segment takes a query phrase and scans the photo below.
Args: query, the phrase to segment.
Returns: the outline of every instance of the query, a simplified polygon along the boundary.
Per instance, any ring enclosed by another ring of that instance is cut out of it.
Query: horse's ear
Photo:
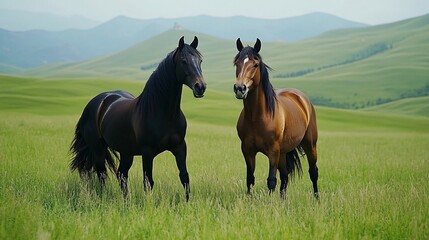
[[[184,36],[182,36],[179,41],[178,49],[182,49],[184,45]]]
[[[239,52],[244,48],[242,43],[239,37],[236,42],[237,49]]]
[[[259,53],[259,52],[261,48],[261,42],[258,37],[254,46],[254,50]]]
[[[198,44],[198,38],[195,36],[194,35],[194,39],[190,45],[192,47],[195,49],[197,48]]]

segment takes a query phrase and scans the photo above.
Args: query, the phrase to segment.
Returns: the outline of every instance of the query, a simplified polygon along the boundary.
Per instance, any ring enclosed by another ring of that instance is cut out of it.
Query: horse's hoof
[[[285,200],[286,198],[286,191],[285,190],[281,190],[280,192],[280,196],[281,200]]]
[[[189,183],[187,184],[185,184],[184,188],[185,186],[185,197],[187,203],[189,200],[190,192],[190,188]]]
[[[319,194],[317,191],[315,194],[314,192],[314,196],[317,201],[320,201]]]

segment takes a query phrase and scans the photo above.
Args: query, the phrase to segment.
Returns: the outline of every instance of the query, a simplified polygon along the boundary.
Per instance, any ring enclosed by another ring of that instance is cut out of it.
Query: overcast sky
[[[313,12],[323,12],[332,14],[346,19],[374,25],[396,21],[429,13],[429,0],[300,0],[210,0],[206,1],[200,0],[0,0],[0,9],[7,9],[45,12],[68,16],[73,15],[80,15],[94,20],[105,21],[119,15],[123,15],[142,19],[163,17],[170,18],[199,15],[203,14],[214,16],[232,16],[237,15],[261,18],[282,18],[306,14]]]

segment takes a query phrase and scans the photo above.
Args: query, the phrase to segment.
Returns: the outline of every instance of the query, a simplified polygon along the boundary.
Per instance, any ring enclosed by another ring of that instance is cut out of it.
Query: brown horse
[[[249,195],[254,182],[255,160],[256,152],[261,152],[269,158],[269,172],[267,183],[270,193],[274,191],[277,183],[276,173],[279,169],[281,181],[280,194],[284,199],[289,175],[293,176],[295,171],[302,172],[301,165],[298,153],[304,151],[308,158],[310,178],[313,184],[314,196],[318,199],[318,189],[317,184],[318,176],[316,143],[318,135],[315,110],[309,99],[301,92],[295,89],[274,89],[269,81],[268,66],[264,64],[260,55],[261,43],[258,38],[253,48],[244,46],[238,38],[236,44],[239,52],[233,61],[236,68],[236,82],[234,86],[234,91],[238,99],[243,99],[244,107],[239,117],[237,125],[237,131],[241,141],[241,147],[247,166],[247,186]]]

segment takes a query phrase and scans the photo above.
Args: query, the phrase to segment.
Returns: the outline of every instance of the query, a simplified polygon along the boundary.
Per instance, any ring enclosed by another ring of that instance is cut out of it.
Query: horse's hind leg
[[[310,151],[312,153],[307,153],[306,152],[309,165],[309,174],[313,185],[314,195],[316,199],[319,199],[318,187],[317,183],[318,179],[318,169],[316,164],[317,160],[317,151],[315,147]]]
[[[282,153],[281,152],[279,163],[279,169],[281,182],[280,187],[280,197],[283,199],[285,199],[286,192],[288,181],[288,173],[286,161],[286,154]]]
[[[317,150],[316,146],[318,138],[318,132],[317,128],[315,111],[312,105],[312,110],[313,114],[311,116],[309,124],[303,140],[301,143],[301,145],[304,150],[307,157],[308,162],[309,166],[309,174],[313,185],[314,195],[317,200],[319,199],[318,187],[317,183],[318,179],[318,169],[316,164],[317,162]]]
[[[269,172],[267,180],[267,185],[270,193],[274,192],[277,183],[276,174],[279,166],[280,150],[280,149],[273,148],[267,155],[269,159]]]
[[[120,164],[118,168],[117,175],[118,180],[124,197],[126,197],[128,194],[128,183],[127,185],[128,179],[128,173],[130,168],[131,168],[133,161],[133,155],[128,155],[120,154]]]
[[[97,174],[99,180],[102,186],[105,186],[105,184],[107,177],[107,170],[106,168],[104,158],[105,160],[105,152],[103,151],[99,152],[94,152],[95,162],[94,167]]]
[[[314,195],[317,200],[319,199],[318,187],[317,183],[318,179],[317,157],[317,153],[316,144],[315,144],[308,145],[304,145],[302,146],[306,154],[309,166],[309,174],[313,185]]]

